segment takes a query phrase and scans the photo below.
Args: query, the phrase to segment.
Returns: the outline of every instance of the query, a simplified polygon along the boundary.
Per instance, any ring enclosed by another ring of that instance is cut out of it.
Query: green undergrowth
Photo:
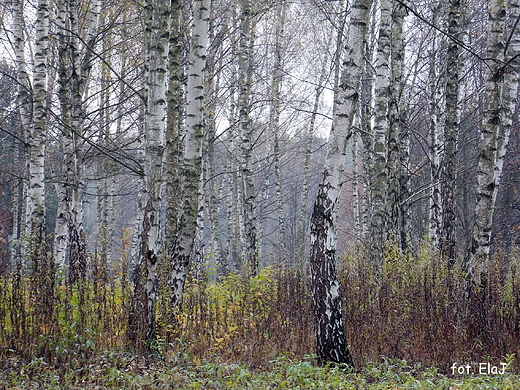
[[[93,358],[86,364],[76,365],[72,362],[62,366],[51,366],[42,359],[37,359],[25,364],[19,359],[14,357],[2,360],[0,374],[0,389],[198,389],[397,389],[520,389],[520,376],[507,372],[503,375],[458,376],[454,377],[436,368],[425,367],[418,364],[411,365],[403,360],[381,359],[377,362],[367,364],[359,370],[341,366],[329,366],[321,367],[314,364],[312,356],[308,356],[299,362],[283,357],[270,361],[268,365],[260,370],[253,370],[242,364],[226,364],[189,359],[184,355],[169,362],[126,353],[107,352]]]
[[[515,253],[508,256],[496,255],[492,258],[487,285],[466,295],[464,289],[464,276],[458,265],[450,269],[444,259],[425,248],[413,254],[403,255],[389,247],[380,270],[370,267],[363,250],[349,252],[339,264],[338,275],[341,282],[344,321],[355,370],[332,367],[317,367],[309,356],[315,349],[310,279],[307,269],[267,267],[252,279],[233,273],[215,281],[188,279],[182,309],[172,313],[168,311],[168,290],[161,291],[157,305],[156,338],[149,344],[135,338],[129,328],[130,319],[135,319],[132,310],[132,283],[114,270],[103,276],[91,274],[73,283],[67,283],[59,273],[54,278],[16,272],[0,277],[0,390],[43,388],[186,389],[193,388],[208,389],[416,389],[520,389],[520,377],[512,374],[520,373],[520,326],[520,256]],[[480,363],[498,367],[506,361],[509,368],[507,375],[476,375]],[[470,374],[465,368],[471,366]]]

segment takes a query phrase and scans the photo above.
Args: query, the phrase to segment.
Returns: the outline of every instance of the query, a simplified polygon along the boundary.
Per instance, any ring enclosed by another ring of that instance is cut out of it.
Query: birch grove
[[[485,307],[498,278],[491,270],[496,262],[507,281],[520,243],[520,225],[517,140],[520,37],[518,0],[432,1],[369,0],[308,2],[232,0],[148,0],[144,3],[64,0],[13,1],[5,6],[1,27],[5,33],[1,74],[12,81],[0,87],[0,128],[4,166],[0,172],[0,269],[22,286],[26,277],[36,292],[19,293],[47,303],[74,296],[80,307],[99,291],[106,295],[91,304],[102,314],[109,295],[126,321],[116,335],[137,350],[150,352],[164,341],[173,345],[181,337],[186,306],[194,303],[190,293],[228,284],[246,286],[293,271],[303,287],[309,277],[309,294],[292,298],[310,300],[318,361],[354,364],[357,351],[349,349],[349,338],[358,339],[350,325],[353,296],[343,296],[342,280],[367,277],[372,286],[368,297],[382,309],[394,285],[387,281],[407,262],[420,256],[426,269],[435,268],[441,281],[465,275],[465,286],[453,283],[451,293],[479,299]],[[230,325],[207,335],[207,350],[216,350],[237,331]],[[87,326],[88,312],[67,306],[68,314],[57,320]],[[358,260],[359,275],[344,274]],[[50,321],[56,313],[51,308],[40,317]],[[55,328],[41,325],[43,335]],[[293,287],[280,282],[277,289]]]

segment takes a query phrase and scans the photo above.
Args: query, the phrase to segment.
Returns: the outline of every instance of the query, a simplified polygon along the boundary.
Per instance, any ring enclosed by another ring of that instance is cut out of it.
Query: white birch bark
[[[180,110],[183,90],[181,68],[181,54],[182,50],[181,37],[181,6],[179,0],[171,0],[169,59],[168,104],[167,112],[166,145],[166,211],[165,236],[166,250],[171,263],[172,263],[173,250],[175,238],[177,230],[178,214],[181,194],[181,190],[179,170],[179,164],[180,154],[182,151],[180,139],[181,135],[181,120]]]
[[[220,81],[221,73],[215,71],[216,67],[220,69],[222,66],[222,43],[228,31],[227,21],[224,17],[224,21],[217,35],[211,37],[212,45],[207,57],[206,67],[207,83],[207,98],[205,121],[205,139],[207,152],[205,156],[205,171],[207,176],[205,188],[206,192],[205,197],[205,203],[208,217],[209,227],[209,249],[208,258],[212,259],[215,266],[215,276],[228,274],[228,268],[227,257],[223,255],[222,251],[221,234],[221,226],[219,216],[221,208],[223,180],[219,182],[220,177],[217,177],[216,161],[215,157],[216,151],[217,136],[216,131],[216,116],[218,97],[220,90]],[[210,25],[209,32],[214,31],[215,25]]]
[[[344,50],[345,55],[341,80],[334,97],[334,117],[328,144],[327,156],[325,161],[323,175],[315,202],[311,222],[311,247],[310,262],[314,320],[318,360],[323,361],[343,362],[352,365],[352,359],[347,346],[340,299],[340,286],[336,270],[336,236],[337,228],[336,221],[337,205],[343,179],[347,142],[351,135],[351,127],[358,100],[360,82],[363,66],[366,35],[372,1],[368,0],[356,0],[352,5],[350,17],[350,27]]]
[[[59,97],[61,109],[61,122],[64,169],[62,183],[63,188],[57,189],[59,200],[54,243],[54,258],[59,267],[69,269],[69,276],[72,281],[77,278],[78,267],[85,271],[86,265],[86,240],[83,228],[83,191],[84,187],[83,146],[83,123],[84,107],[83,100],[90,77],[94,47],[98,29],[101,6],[101,0],[94,0],[90,3],[86,43],[83,56],[81,56],[80,42],[79,11],[80,4],[73,0],[65,1],[61,0],[56,2],[59,45]]]
[[[65,167],[69,168],[68,159],[70,155],[68,149],[71,145],[70,137],[72,124],[71,121],[71,105],[70,88],[71,68],[68,60],[69,56],[70,34],[71,28],[68,15],[68,10],[64,1],[56,1],[57,8],[58,46],[59,63],[58,70],[58,80],[59,86],[58,97],[60,102],[63,143]],[[62,173],[64,177],[61,182],[56,184],[56,192],[58,199],[58,205],[55,228],[53,253],[55,262],[59,268],[64,269],[67,262],[67,254],[68,233],[67,228],[69,216],[69,196],[68,179],[66,173]]]
[[[204,78],[207,51],[209,23],[211,0],[198,0],[194,1],[191,50],[189,57],[187,93],[186,126],[184,134],[182,167],[181,168],[181,178],[183,187],[182,202],[180,206],[177,235],[173,255],[171,282],[172,289],[170,302],[173,309],[178,308],[182,300],[188,265],[193,252],[193,246],[197,229],[197,219],[198,215],[201,189],[202,161],[202,150],[204,119],[204,99],[205,95]]]
[[[283,67],[282,49],[281,45],[284,34],[286,6],[285,1],[282,0],[277,4],[276,13],[275,41],[274,48],[275,61],[273,69],[273,76],[271,84],[271,104],[270,123],[274,136],[273,154],[275,175],[275,183],[276,199],[278,214],[278,222],[279,240],[281,251],[280,257],[282,265],[287,266],[289,263],[289,257],[286,240],[284,206],[282,194],[281,161],[280,140],[281,136],[280,131],[281,90]]]
[[[239,125],[241,148],[241,164],[240,171],[242,184],[241,189],[243,200],[241,213],[243,217],[243,225],[245,242],[243,249],[243,260],[248,268],[249,275],[253,276],[258,273],[258,246],[256,210],[256,199],[253,172],[253,130],[250,119],[250,91],[252,79],[253,32],[252,27],[252,0],[240,0],[241,16],[238,61],[238,97]]]
[[[139,260],[134,277],[134,310],[130,325],[131,336],[134,340],[149,342],[155,339],[156,326],[157,276],[157,262],[162,249],[160,215],[162,198],[163,178],[162,173],[165,145],[167,94],[167,73],[169,45],[169,20],[170,10],[166,2],[159,0],[149,0],[146,5],[146,31],[145,35],[146,65],[146,86],[147,90],[144,129],[144,156],[145,162],[144,169],[145,173],[140,196],[144,203],[144,210],[140,235]],[[143,334],[138,334],[139,321],[143,322],[144,327]]]
[[[45,170],[44,166],[48,116],[46,100],[48,87],[47,83],[49,40],[49,0],[39,0],[37,8],[35,38],[35,45],[33,79],[33,119],[31,128],[28,135],[29,157],[29,173],[28,204],[27,208],[30,224],[30,240],[31,244],[30,253],[31,260],[35,268],[45,254],[45,183]]]
[[[241,249],[244,248],[243,236],[239,226],[242,218],[241,214],[243,198],[241,195],[241,189],[239,169],[238,163],[236,158],[231,158],[226,170],[230,172],[227,176],[227,181],[229,190],[226,197],[227,213],[227,243],[226,248],[227,258],[227,262],[231,270],[240,270],[242,263],[242,253]],[[237,106],[235,100],[236,89],[233,82],[230,89],[230,105],[228,118],[228,122],[232,124],[226,139],[227,144],[232,156],[239,154],[239,138],[238,129],[236,125],[235,126],[237,115],[236,116]]]
[[[17,0],[13,2],[13,35],[15,55],[17,82],[17,90],[19,102],[19,112],[20,122],[22,126],[22,136],[25,136],[28,130],[30,129],[32,121],[32,104],[30,95],[31,87],[29,76],[27,70],[26,57],[25,52],[26,38],[24,30],[25,25],[24,6],[24,0]]]
[[[402,197],[400,192],[404,189],[400,188],[399,175],[400,153],[400,140],[402,133],[407,131],[405,121],[406,111],[402,104],[401,96],[403,88],[403,74],[405,55],[405,49],[403,31],[404,18],[406,14],[406,9],[402,4],[397,1],[393,0],[392,5],[391,28],[391,51],[390,74],[388,118],[388,157],[387,166],[388,182],[387,201],[388,229],[391,241],[398,243],[401,249],[404,249],[401,238],[402,232],[400,215],[402,214],[401,201]]]
[[[360,101],[358,112],[360,120],[361,131],[359,135],[363,144],[363,150],[362,171],[364,172],[363,185],[362,215],[363,237],[366,243],[370,244],[370,238],[372,214],[372,195],[371,191],[372,187],[372,168],[374,159],[373,146],[373,129],[372,125],[374,97],[375,71],[373,64],[374,55],[376,50],[377,42],[377,29],[376,16],[378,11],[378,7],[374,5],[371,12],[370,19],[370,29],[367,36],[366,62],[363,71],[360,94],[362,101]]]
[[[403,4],[398,1],[393,1],[392,25],[390,98],[389,115],[390,136],[389,149],[389,176],[391,185],[389,190],[390,202],[394,203],[390,209],[391,226],[396,230],[395,236],[401,250],[405,252],[408,248],[410,232],[409,219],[409,207],[407,199],[410,192],[409,167],[410,145],[410,131],[407,124],[407,106],[404,102],[403,95],[405,80],[404,81],[405,48],[404,27],[407,10]]]
[[[25,29],[24,4],[23,0],[17,0],[13,2],[13,36],[16,66],[17,87],[18,99],[18,114],[20,119],[21,129],[21,139],[26,140],[32,125],[33,114],[31,94],[32,88],[27,70],[25,47],[26,43]],[[24,262],[27,258],[26,247],[24,244],[23,238],[28,236],[29,232],[25,208],[27,196],[27,181],[22,181],[18,186],[14,196],[13,213],[13,238],[11,244],[11,259],[19,259]],[[19,153],[20,161],[24,161],[28,169],[28,164],[23,155],[24,146],[20,145]]]
[[[460,48],[457,42],[450,40],[448,43],[446,71],[446,113],[444,131],[444,153],[442,163],[442,184],[441,188],[442,194],[442,226],[440,240],[440,248],[443,254],[448,260],[450,267],[455,262],[455,206],[454,202],[455,184],[455,171],[457,156],[457,146],[458,132],[460,120],[460,110],[459,106],[460,96]],[[451,38],[460,41],[462,33],[461,18],[461,0],[451,0],[448,18],[448,33]]]
[[[442,123],[441,119],[442,91],[439,80],[439,73],[437,67],[437,53],[438,49],[437,34],[435,31],[434,36],[429,57],[430,57],[429,83],[430,115],[429,131],[430,143],[430,170],[432,185],[431,184],[429,215],[429,235],[432,245],[435,250],[440,250],[440,242],[442,231],[442,208],[441,187],[440,183],[441,177],[442,141]]]
[[[500,177],[507,148],[507,143],[513,110],[517,98],[518,76],[514,67],[510,67],[509,61],[516,61],[516,56],[520,54],[518,19],[518,0],[512,0],[507,8],[504,0],[490,0],[486,58],[491,59],[488,63],[487,78],[485,84],[485,96],[477,179],[477,194],[472,237],[468,255],[465,260],[464,268],[469,282],[468,286],[486,284],[489,261],[493,215]]]
[[[370,228],[371,232],[370,248],[373,265],[380,268],[384,246],[389,237],[386,228],[388,223],[387,212],[388,172],[387,168],[388,154],[388,113],[390,70],[391,34],[391,0],[381,0],[380,23],[375,68],[376,74],[374,91],[375,97],[374,113],[373,142],[372,146],[373,158],[370,175],[371,185],[372,207]]]

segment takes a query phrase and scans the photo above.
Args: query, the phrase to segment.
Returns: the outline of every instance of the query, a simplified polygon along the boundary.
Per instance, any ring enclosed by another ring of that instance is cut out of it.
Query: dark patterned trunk
[[[311,223],[311,256],[310,260],[313,306],[316,342],[318,359],[320,363],[328,362],[354,364],[348,348],[342,313],[340,294],[340,286],[336,270],[336,258],[335,239],[333,210],[334,202],[329,197],[330,186],[321,184],[314,206]]]

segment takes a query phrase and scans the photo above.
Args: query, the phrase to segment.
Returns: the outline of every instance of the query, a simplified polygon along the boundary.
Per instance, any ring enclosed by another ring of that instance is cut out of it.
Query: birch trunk
[[[193,246],[197,229],[197,219],[198,215],[201,189],[202,159],[201,151],[204,133],[204,99],[205,95],[204,76],[208,38],[208,32],[211,0],[197,0],[194,2],[191,50],[189,58],[187,93],[186,128],[184,133],[183,156],[181,171],[181,178],[183,187],[182,200],[179,213],[178,228],[173,254],[173,261],[171,277],[172,294],[170,300],[173,310],[177,309],[181,304],[189,261],[193,253]]]
[[[280,164],[281,155],[280,146],[280,130],[281,92],[281,87],[283,79],[282,75],[283,71],[282,42],[284,35],[286,7],[285,1],[281,0],[277,5],[276,10],[274,55],[275,55],[273,71],[273,76],[271,84],[271,92],[270,123],[274,136],[273,155],[275,175],[275,181],[276,201],[278,213],[278,224],[279,240],[281,251],[281,264],[285,266],[289,266],[289,256],[287,248],[285,225],[285,218],[283,204],[281,171]]]
[[[343,179],[347,142],[351,134],[351,127],[358,100],[360,81],[363,66],[365,42],[370,10],[372,4],[371,0],[357,0],[352,4],[350,27],[346,44],[344,48],[345,55],[342,77],[334,97],[334,117],[328,144],[328,149],[322,178],[314,205],[311,221],[311,247],[310,262],[313,308],[318,359],[322,362],[328,361],[352,364],[352,358],[348,349],[343,320],[340,295],[340,286],[336,270],[336,238],[337,226],[336,221],[337,205]]]
[[[450,267],[454,264],[455,258],[455,206],[454,202],[455,180],[455,170],[457,158],[457,143],[460,118],[459,98],[460,94],[460,48],[457,42],[450,40],[448,44],[447,56],[446,91],[446,115],[444,133],[444,153],[442,165],[442,184],[441,188],[442,194],[442,227],[440,241],[440,246],[443,256],[448,259]],[[448,21],[448,34],[452,39],[460,41],[462,33],[462,27],[460,23],[461,7],[461,0],[451,0]]]
[[[29,173],[28,204],[27,209],[30,225],[30,241],[31,245],[29,254],[33,267],[37,270],[39,262],[43,261],[46,246],[45,211],[45,171],[44,167],[45,157],[45,148],[47,128],[47,106],[46,102],[47,92],[48,53],[49,49],[49,5],[48,0],[39,0],[37,8],[35,38],[35,47],[33,77],[33,121],[28,135],[29,157]]]
[[[139,341],[152,342],[155,338],[156,326],[155,319],[157,295],[157,265],[158,257],[161,253],[161,233],[160,214],[162,198],[163,177],[162,172],[165,143],[167,91],[167,61],[169,46],[169,14],[170,10],[166,2],[159,0],[149,0],[146,5],[146,64],[147,68],[146,79],[147,94],[144,129],[145,173],[142,197],[144,201],[144,212],[142,223],[140,249],[140,257],[136,277],[136,300],[141,301],[139,309],[142,313],[134,313],[144,320],[144,334],[134,336]]]
[[[209,223],[209,236],[210,248],[209,257],[214,259],[215,271],[215,276],[222,275],[227,275],[229,270],[226,256],[222,254],[221,231],[221,226],[219,218],[222,200],[221,189],[222,182],[218,183],[217,173],[215,160],[217,138],[216,129],[216,117],[218,94],[220,90],[220,72],[216,73],[215,68],[222,68],[222,58],[221,47],[228,30],[227,22],[224,18],[224,22],[220,29],[219,33],[212,37],[212,49],[207,56],[206,73],[208,78],[207,85],[207,106],[205,118],[206,128],[205,135],[206,147],[207,151],[206,156],[205,170],[208,177],[205,181],[207,190],[205,197],[206,201],[206,207]],[[214,24],[209,27],[210,32],[214,30]]]
[[[27,139],[32,126],[33,116],[33,103],[31,97],[32,88],[27,70],[25,50],[26,41],[25,30],[24,4],[23,0],[18,0],[13,3],[13,32],[16,67],[19,115],[21,127],[21,140]],[[27,253],[25,253],[23,238],[28,236],[29,232],[27,228],[27,215],[25,209],[27,194],[27,182],[22,180],[15,190],[13,209],[13,239],[11,245],[11,259],[25,262],[27,258]],[[19,160],[28,166],[27,160],[24,156],[25,145],[21,144],[18,153]]]
[[[401,205],[402,196],[400,192],[404,189],[400,187],[399,176],[400,150],[400,139],[406,125],[406,111],[402,104],[401,97],[403,86],[403,73],[405,52],[403,32],[403,26],[406,9],[402,4],[397,1],[392,1],[393,5],[391,21],[391,53],[389,93],[388,122],[389,129],[388,134],[388,159],[387,164],[388,186],[387,203],[388,225],[387,229],[390,233],[392,242],[399,243],[400,248],[404,249],[400,239],[402,230],[400,226],[401,221],[400,216],[403,212]]]
[[[242,232],[239,228],[240,223],[243,198],[241,192],[239,165],[236,158],[231,158],[227,169],[230,173],[227,180],[229,190],[226,198],[227,210],[227,262],[231,269],[240,271],[242,263],[242,253],[240,249],[245,247]],[[235,86],[232,82],[230,94],[230,106],[229,110],[228,121],[231,125],[229,135],[226,140],[232,156],[239,154],[239,136],[236,117],[237,106],[235,102]]]
[[[363,145],[363,151],[362,170],[364,173],[363,183],[362,216],[363,237],[365,242],[370,246],[370,238],[372,214],[372,168],[374,159],[373,146],[374,139],[372,126],[375,76],[375,70],[372,63],[377,45],[377,24],[375,21],[378,7],[374,5],[370,15],[370,29],[367,34],[366,62],[363,70],[360,95],[362,100],[360,101],[358,113],[359,113],[361,130],[359,135]]]
[[[468,287],[486,284],[489,261],[493,215],[503,163],[507,148],[507,144],[512,118],[517,97],[518,77],[516,70],[510,66],[512,62],[516,63],[520,50],[518,19],[518,0],[511,1],[508,8],[503,0],[492,0],[490,4],[486,58],[493,59],[488,64],[487,78],[485,84],[485,96],[477,179],[477,196],[476,200],[474,222],[469,254],[465,260],[464,268],[469,282]]]
[[[179,0],[171,0],[169,59],[168,102],[167,114],[168,118],[166,132],[166,211],[165,238],[166,248],[171,263],[173,263],[173,249],[177,227],[178,214],[181,194],[180,188],[179,161],[182,150],[180,140],[181,126],[180,109],[183,89],[182,85],[181,62],[182,51],[181,40],[181,6]]]
[[[440,87],[438,70],[437,69],[437,54],[438,48],[436,32],[434,32],[434,37],[431,49],[430,58],[429,83],[430,113],[429,133],[430,139],[430,157],[431,187],[429,217],[429,235],[432,245],[435,250],[440,250],[440,242],[442,231],[442,209],[441,188],[440,184],[441,174],[442,142],[441,106],[442,102],[442,90]]]
[[[93,0],[90,5],[84,57],[80,55],[80,36],[78,16],[79,3],[73,0],[57,2],[57,19],[59,43],[59,98],[61,109],[62,138],[64,159],[63,188],[58,189],[59,199],[54,248],[55,261],[62,268],[68,267],[70,281],[77,279],[79,273],[85,273],[87,259],[85,234],[83,230],[83,191],[84,187],[83,146],[83,121],[84,111],[83,98],[89,81],[93,54],[92,50],[95,45],[101,9],[101,0]]]
[[[375,95],[373,138],[373,162],[371,168],[371,193],[372,197],[371,230],[371,255],[373,264],[377,269],[381,267],[384,246],[389,238],[387,229],[388,221],[387,215],[388,193],[388,172],[387,168],[388,156],[388,112],[391,39],[391,0],[381,0],[380,23],[375,69],[376,75],[374,91]]]
[[[302,194],[301,205],[299,215],[297,246],[298,253],[296,261],[298,269],[302,266],[307,248],[306,232],[308,231],[308,224],[307,215],[308,211],[309,175],[310,165],[315,135],[316,120],[318,113],[319,103],[324,90],[324,83],[328,73],[328,55],[323,55],[321,62],[321,66],[320,73],[314,95],[313,107],[309,123],[306,130],[305,141],[305,156],[303,173]],[[341,58],[341,48],[342,48],[346,18],[341,18],[338,16],[338,21],[340,27],[336,38],[335,69],[335,76],[334,85],[336,89],[339,82],[339,73]],[[327,54],[334,40],[332,33],[327,43],[326,52]],[[338,9],[346,11],[345,1],[341,1]],[[338,12],[339,16],[342,13]]]
[[[238,84],[239,94],[238,99],[239,121],[239,125],[241,148],[241,164],[240,171],[242,184],[243,208],[242,212],[245,242],[243,249],[243,261],[247,264],[249,276],[257,275],[259,266],[258,261],[258,254],[256,208],[256,201],[253,172],[253,128],[250,119],[250,93],[252,78],[253,34],[252,27],[252,7],[251,0],[240,0],[241,12],[241,16],[238,61]]]

